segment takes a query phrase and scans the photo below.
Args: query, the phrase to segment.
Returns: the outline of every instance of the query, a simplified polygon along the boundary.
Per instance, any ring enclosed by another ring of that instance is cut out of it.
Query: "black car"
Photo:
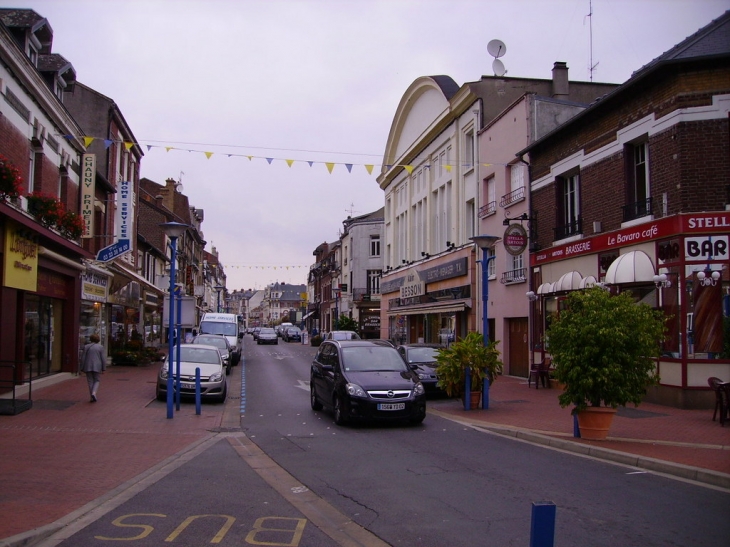
[[[283,332],[282,337],[284,341],[289,342],[293,340],[301,342],[301,331],[298,327],[294,326],[286,327]]]
[[[410,366],[417,366],[416,371],[427,393],[438,394],[446,394],[437,384],[438,379],[436,372],[436,357],[440,348],[444,347],[439,344],[413,343],[411,344],[404,344],[397,347],[398,352],[406,363]]]
[[[320,410],[325,406],[333,410],[335,422],[340,426],[354,419],[407,420],[415,424],[422,422],[426,414],[426,402],[424,386],[413,369],[406,365],[396,349],[379,341],[357,340],[325,340],[320,346],[311,366],[310,383],[310,402],[313,410]]]

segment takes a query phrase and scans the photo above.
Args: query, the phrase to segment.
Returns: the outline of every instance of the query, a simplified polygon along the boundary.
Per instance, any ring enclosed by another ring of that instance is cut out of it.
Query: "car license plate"
[[[376,406],[378,410],[388,411],[403,410],[405,409],[405,403],[381,403]]]
[[[195,388],[195,384],[193,383],[181,383],[181,388],[184,389],[193,389]]]

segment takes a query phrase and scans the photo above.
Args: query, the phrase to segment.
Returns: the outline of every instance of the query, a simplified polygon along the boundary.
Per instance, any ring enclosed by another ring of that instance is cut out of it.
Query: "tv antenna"
[[[347,212],[349,217],[352,217],[354,213],[359,212],[354,210],[354,203],[351,202],[350,207],[350,209],[345,209],[345,212]]]
[[[592,14],[593,16],[592,7],[592,0],[589,0],[589,14],[585,17],[589,17],[589,53],[590,57],[589,66],[589,74],[590,82],[593,82],[593,74],[596,70],[599,63],[597,61],[594,65],[593,60],[593,49],[592,26]]]
[[[495,58],[492,64],[492,68],[495,75],[500,77],[505,75],[507,71],[502,61],[498,59],[506,53],[506,45],[501,40],[493,39],[487,45],[487,49],[489,54]]]

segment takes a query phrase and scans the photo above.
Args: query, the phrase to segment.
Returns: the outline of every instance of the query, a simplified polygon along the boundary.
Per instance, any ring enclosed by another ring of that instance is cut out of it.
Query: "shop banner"
[[[84,222],[84,229],[81,238],[92,238],[94,235],[94,213],[96,162],[95,154],[84,154],[82,157],[82,163],[83,167],[82,171],[81,192],[81,216]]]
[[[39,245],[35,234],[8,219],[6,223],[3,262],[3,286],[34,292],[37,290],[38,278],[38,263]]]

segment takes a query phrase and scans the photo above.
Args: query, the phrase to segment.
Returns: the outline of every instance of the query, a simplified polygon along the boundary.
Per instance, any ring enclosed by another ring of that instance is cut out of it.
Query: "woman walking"
[[[106,353],[103,347],[100,343],[100,338],[97,334],[93,334],[89,337],[90,343],[84,347],[81,362],[81,371],[86,373],[87,380],[90,394],[90,402],[97,402],[97,393],[100,383],[100,374],[104,372],[106,367]]]

